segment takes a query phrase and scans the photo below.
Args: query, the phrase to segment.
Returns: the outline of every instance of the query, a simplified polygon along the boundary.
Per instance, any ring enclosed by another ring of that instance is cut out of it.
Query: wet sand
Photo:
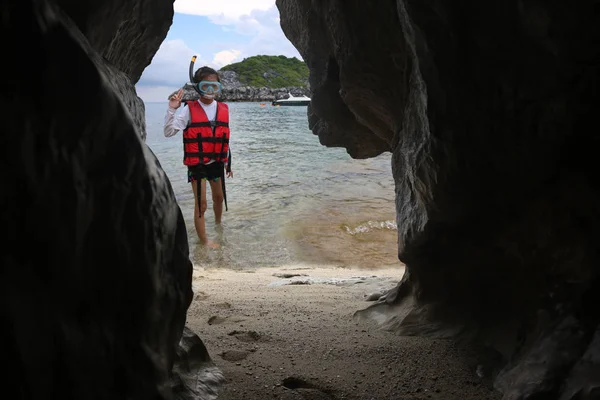
[[[371,323],[353,319],[354,312],[369,306],[364,296],[395,286],[404,271],[400,266],[390,266],[376,269],[363,270],[340,268],[314,268],[302,267],[264,268],[253,271],[236,271],[197,268],[194,275],[195,298],[188,313],[188,326],[200,335],[214,360],[228,381],[222,390],[219,399],[394,399],[484,400],[500,399],[500,395],[492,390],[488,381],[476,375],[477,364],[448,340],[401,336],[381,330]],[[301,275],[286,279],[273,275],[277,274]]]

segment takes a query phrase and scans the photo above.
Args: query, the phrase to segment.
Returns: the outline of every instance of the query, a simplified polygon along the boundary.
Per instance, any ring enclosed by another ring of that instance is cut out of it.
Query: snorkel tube
[[[201,97],[203,94],[197,86],[197,85],[194,81],[194,67],[197,56],[193,55],[191,60],[189,68],[189,76],[190,82],[195,90]]]

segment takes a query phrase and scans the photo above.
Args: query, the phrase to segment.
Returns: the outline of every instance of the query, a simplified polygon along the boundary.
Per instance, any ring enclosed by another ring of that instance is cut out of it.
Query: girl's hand
[[[169,107],[171,108],[178,109],[181,105],[181,100],[183,96],[183,89],[180,89],[178,92],[169,99]]]
[[[226,170],[226,176],[229,178],[233,178],[233,172],[230,168],[227,172]]]

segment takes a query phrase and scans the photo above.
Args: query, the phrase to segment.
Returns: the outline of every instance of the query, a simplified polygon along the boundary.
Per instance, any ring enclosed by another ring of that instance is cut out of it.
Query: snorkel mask
[[[202,81],[195,85],[196,86],[201,94],[206,97],[211,96],[213,97],[221,91],[221,84],[220,82],[210,81]]]
[[[196,56],[193,56],[190,64],[189,71],[189,75],[190,81],[196,91],[202,96],[208,99],[214,98],[221,90],[222,86],[220,82],[216,81],[202,81],[198,83],[194,83],[194,73],[193,73]]]

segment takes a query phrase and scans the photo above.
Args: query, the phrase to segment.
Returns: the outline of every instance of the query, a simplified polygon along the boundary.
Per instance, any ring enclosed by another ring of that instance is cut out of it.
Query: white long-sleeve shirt
[[[185,106],[179,110],[169,107],[166,112],[164,122],[164,137],[170,137],[175,136],[180,131],[184,131],[191,122],[191,117],[189,107]],[[204,110],[209,121],[213,122],[216,120],[217,108],[217,101],[214,101],[207,105],[198,100],[198,102]],[[228,159],[231,159],[231,152],[229,149]],[[214,160],[210,160],[207,164],[214,162]],[[227,166],[228,162],[224,165]]]

